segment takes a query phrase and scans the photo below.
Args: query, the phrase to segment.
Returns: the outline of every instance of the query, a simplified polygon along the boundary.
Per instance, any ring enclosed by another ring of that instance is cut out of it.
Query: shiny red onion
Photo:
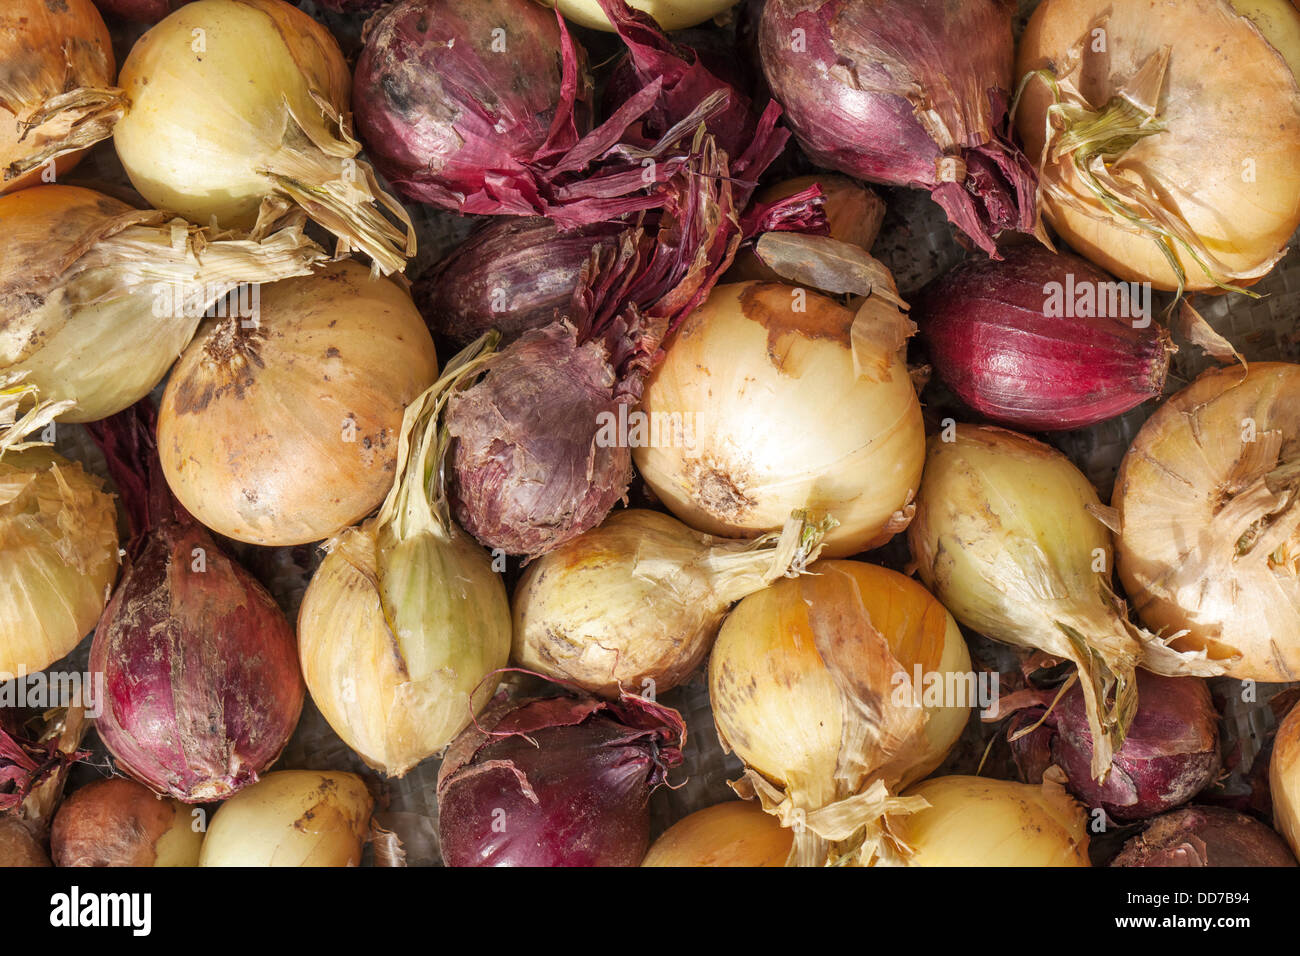
[[[257,780],[277,759],[297,725],[305,694],[293,629],[269,593],[170,498],[155,454],[156,415],[147,401],[89,428],[103,449],[138,533],[129,548],[129,564],[95,631],[90,654],[90,672],[104,675],[103,712],[96,724],[101,739],[124,771],[155,790],[191,803],[223,799]]]
[[[1001,263],[974,256],[928,286],[915,301],[912,314],[928,347],[933,370],[967,405],[991,420],[1024,430],[1049,431],[1081,428],[1109,419],[1162,394],[1172,350],[1169,334],[1152,319],[1149,295],[1117,281],[1077,256],[1052,253],[1034,243],[1007,249]]]
[[[607,702],[586,696],[497,701],[451,744],[438,775],[439,832],[444,862],[450,866],[638,866],[649,847],[649,795],[665,782],[668,769],[681,764],[686,725],[675,711],[635,696]]]
[[[817,164],[872,182],[928,189],[953,223],[990,256],[998,255],[993,239],[1003,230],[1029,232],[1034,228],[1036,176],[1030,162],[1006,138],[1006,114],[1013,77],[1013,42],[1008,9],[997,0],[767,0],[759,26],[758,47],[764,74],[802,148]]]
[[[1130,839],[1110,865],[1116,867],[1296,867],[1297,862],[1289,847],[1276,832],[1252,817],[1221,807],[1192,806],[1172,811],[1151,821],[1144,832]]]

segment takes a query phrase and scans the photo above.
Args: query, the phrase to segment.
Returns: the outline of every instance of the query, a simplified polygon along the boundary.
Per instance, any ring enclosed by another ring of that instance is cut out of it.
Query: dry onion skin
[[[1056,780],[1046,780],[1040,785],[957,775],[926,780],[907,790],[905,796],[922,798],[928,806],[909,815],[891,819],[890,826],[897,838],[909,846],[912,853],[905,858],[907,865],[922,867],[1089,867],[1087,814]]]
[[[286,770],[272,773],[224,802],[213,817],[202,847],[199,866],[207,867],[359,867],[375,803],[361,777],[351,773]]]
[[[729,801],[693,813],[678,821],[654,842],[641,865],[646,867],[783,867],[792,847],[793,833],[753,801]]]
[[[879,825],[882,815],[920,806],[890,794],[935,770],[960,735],[969,717],[972,700],[926,699],[923,688],[933,675],[945,683],[970,671],[970,658],[957,624],[938,601],[915,581],[888,569],[856,561],[819,561],[799,578],[783,579],[741,601],[724,622],[709,662],[709,693],[720,741],[747,765],[745,777],[734,786],[742,796],[757,796],[766,810],[796,832],[789,862],[796,865],[863,861],[893,854]],[[922,687],[915,684],[917,667],[923,676]]]
[[[691,527],[717,536],[750,537],[780,529],[793,510],[832,516],[839,524],[827,534],[823,555],[840,558],[879,546],[908,525],[924,459],[924,432],[921,411],[902,353],[907,334],[902,314],[888,307],[897,327],[882,319],[886,334],[879,342],[856,341],[855,313],[810,290],[776,283],[752,282],[717,286],[704,305],[685,320],[646,387],[641,407],[651,423],[678,421],[693,427],[693,441],[672,441],[635,447],[632,455],[640,473],[669,510]]]
[[[0,339],[0,375],[19,377],[32,398],[54,407],[61,421],[86,422],[104,419],[143,398],[159,383],[193,336],[206,309],[230,287],[308,274],[326,253],[303,235],[300,224],[290,224],[259,241],[229,233],[210,234],[164,212],[134,209],[104,194],[78,187],[50,185],[33,187],[0,199]]]
[[[248,229],[295,203],[338,238],[340,254],[359,249],[385,274],[401,271],[416,248],[413,228],[401,205],[381,189],[370,166],[357,158],[361,146],[351,133],[349,113],[351,75],[336,41],[327,28],[283,0],[200,0],[178,9],[143,36],[133,47],[118,78],[132,106],[113,132],[117,153],[135,188],[155,207],[173,210],[198,223]],[[380,205],[398,219],[399,227],[381,214]]]
[[[125,778],[115,777],[93,782],[73,792],[60,807],[51,829],[51,853],[56,866],[67,867],[196,867],[204,835],[191,808],[176,800],[156,795],[147,786]]]
[[[1171,290],[1249,284],[1270,271],[1300,221],[1300,91],[1294,70],[1300,62],[1300,12],[1286,0],[1187,0],[1180,2],[1045,0],[1035,11],[1020,42],[1016,76],[1028,79],[1015,117],[1030,159],[1041,163],[1040,206],[1048,222],[1077,251],[1120,278]]]
[[[311,276],[291,279],[260,287],[260,319],[252,323],[236,316],[207,320],[173,369],[159,411],[158,446],[168,484],[183,506],[208,528],[237,540],[268,546],[298,545],[327,538],[366,516],[382,502],[395,477],[403,409],[437,379],[437,361],[432,339],[408,294],[390,280],[373,280],[365,266],[344,259]]]
[[[698,667],[706,655],[731,604],[816,560],[824,530],[795,515],[781,532],[750,541],[719,539],[693,531],[668,515],[638,508],[613,513],[605,522],[530,564],[516,587],[513,600],[513,661],[523,667],[602,696],[617,697],[624,691],[655,697],[682,682]]]
[[[649,14],[665,31],[675,31],[702,24],[730,9],[738,0],[628,0],[628,5]],[[613,28],[601,5],[601,0],[541,0],[551,6],[557,6],[567,20],[585,27],[611,32]]]
[[[1142,427],[1121,465],[1112,502],[1118,513],[1118,568],[1123,586],[1143,622],[1182,649],[1203,652],[1224,663],[1228,676],[1265,681],[1300,681],[1300,364],[1254,363],[1247,369],[1238,366],[1208,371],[1162,406]]]
[[[1275,827],[1287,841],[1295,855],[1300,859],[1300,706],[1293,706],[1279,728],[1274,741],[1269,773]]]
[[[38,447],[5,453],[0,459],[0,672],[9,677],[38,672],[71,652],[101,617],[117,573],[119,557],[116,512],[112,497],[103,491],[101,480],[46,448]]]
[[[116,66],[109,32],[92,0],[6,0],[0,12],[0,63],[5,64],[0,79],[0,194],[25,188],[71,171],[88,147],[110,135],[127,102],[122,90],[113,87]]]

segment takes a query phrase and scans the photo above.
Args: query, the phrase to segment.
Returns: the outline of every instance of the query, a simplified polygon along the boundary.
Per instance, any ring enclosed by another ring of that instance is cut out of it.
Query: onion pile
[[[647,867],[775,867],[784,865],[791,849],[793,833],[754,803],[745,801],[729,801],[695,812],[677,822],[654,842],[641,865]]]
[[[208,319],[172,371],[159,414],[159,446],[168,483],[183,506],[210,529],[234,539],[262,545],[298,545],[334,535],[378,507],[393,482],[403,410],[438,376],[433,342],[409,296],[389,280],[373,281],[364,266],[346,259],[310,276],[275,283],[260,289],[260,316],[253,322],[237,316]]]
[[[1270,768],[1270,787],[1275,825],[1288,842],[1293,852],[1300,858],[1300,706],[1294,706],[1278,730],[1274,742]]]
[[[1193,806],[1169,812],[1151,821],[1144,832],[1130,839],[1110,865],[1118,867],[1296,867],[1296,859],[1279,836],[1255,818],[1221,807]]]
[[[123,778],[109,778],[92,783],[76,791],[63,804],[55,818],[51,832],[52,859],[57,867],[192,867],[198,865],[203,833],[189,807],[173,799],[160,798],[143,785]]]
[[[1300,364],[1252,363],[1249,368],[1235,367],[1208,371],[1164,404],[1144,425],[1122,462],[1113,497],[1118,519],[1118,568],[1123,585],[1143,623],[1171,638],[1176,648],[1205,653],[1233,677],[1266,681],[1300,680]]]
[[[1300,221],[1300,88],[1295,71],[1300,62],[1300,12],[1287,0],[1202,0],[1154,6],[1144,0],[1046,0],[1035,11],[1020,42],[1016,74],[1025,85],[1015,118],[1029,156],[1041,167],[1040,201],[1045,218],[1073,248],[1121,279],[1150,282],[1160,289],[1207,289],[1254,282],[1273,267]]]

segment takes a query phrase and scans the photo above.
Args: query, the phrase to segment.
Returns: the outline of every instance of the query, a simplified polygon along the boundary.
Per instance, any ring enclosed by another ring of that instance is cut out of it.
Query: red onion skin
[[[1129,840],[1110,866],[1116,867],[1296,867],[1298,862],[1283,839],[1269,827],[1246,815],[1220,807],[1193,806],[1172,811],[1154,819],[1143,833]]]
[[[974,256],[931,284],[917,297],[912,314],[928,347],[933,370],[968,406],[993,421],[1023,430],[1054,431],[1086,427],[1117,416],[1162,393],[1172,349],[1167,331],[1148,318],[1146,328],[1136,328],[1132,317],[1047,317],[1048,283],[1073,281],[1075,288],[1104,288],[1116,281],[1077,256],[1053,253],[1033,243],[1008,248],[1001,263]]]
[[[193,522],[165,522],[155,529],[124,576],[95,631],[90,658],[91,672],[104,674],[105,708],[96,725],[101,738],[124,771],[155,790],[191,804],[223,798],[256,781],[275,761],[293,733],[303,705],[305,688],[299,667],[295,635],[283,613],[256,579],[222,552],[207,531]],[[205,570],[193,570],[197,548],[202,550]]]
[[[488,710],[450,746],[438,778],[439,828],[444,862],[449,866],[638,866],[649,848],[649,794],[664,781],[667,769],[680,763],[685,727],[677,713],[634,697],[607,703],[584,697],[503,702]]]

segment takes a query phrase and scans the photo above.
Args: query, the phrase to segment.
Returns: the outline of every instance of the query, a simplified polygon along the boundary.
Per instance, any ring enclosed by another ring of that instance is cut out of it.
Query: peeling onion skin
[[[1143,329],[1132,318],[1115,315],[1091,318],[1071,316],[1075,302],[1064,302],[1064,289],[1071,276],[1075,288],[1105,290],[1115,282],[1082,258],[1067,254],[1056,255],[1035,243],[1004,249],[1004,262],[973,256],[926,288],[914,303],[911,316],[918,324],[937,375],[971,408],[995,422],[1019,429],[1050,431],[1084,428],[1116,416],[1162,394],[1172,350],[1169,334],[1148,315]],[[1060,316],[1047,316],[1047,284],[1056,282],[1062,287]]]
[[[1129,840],[1110,865],[1114,867],[1297,867],[1296,858],[1277,834],[1254,818],[1225,808],[1209,806],[1193,806],[1172,811],[1152,820],[1145,831]]]
[[[73,792],[60,807],[51,830],[52,858],[58,867],[197,867],[203,833],[194,829],[190,809],[175,800],[160,798],[142,784],[119,776],[93,782]]]
[[[1270,788],[1275,826],[1288,842],[1293,852],[1300,858],[1300,705],[1295,705],[1279,727],[1274,743],[1270,767]]]

